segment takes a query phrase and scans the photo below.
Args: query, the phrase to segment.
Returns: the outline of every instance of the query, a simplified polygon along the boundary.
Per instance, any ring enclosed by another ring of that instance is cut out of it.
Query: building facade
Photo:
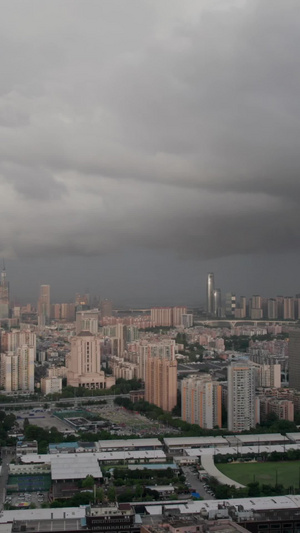
[[[208,374],[199,374],[182,379],[181,385],[182,419],[192,424],[197,424],[201,427],[209,429],[212,429],[216,426],[222,427],[222,386],[217,382],[212,380],[212,377]]]
[[[256,374],[256,370],[254,366],[244,361],[240,360],[233,363],[228,367],[228,431],[239,432],[245,430],[249,430],[254,427],[259,421],[259,400],[255,397]]]
[[[115,379],[112,375],[106,377],[104,371],[101,370],[101,339],[88,331],[85,331],[71,339],[71,350],[67,357],[67,384],[76,387],[82,387],[92,389],[101,389],[109,388],[115,384]]]

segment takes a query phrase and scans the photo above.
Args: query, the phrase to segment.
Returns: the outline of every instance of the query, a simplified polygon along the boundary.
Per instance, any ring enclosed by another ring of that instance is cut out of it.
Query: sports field
[[[300,469],[300,461],[287,461],[285,462],[262,462],[252,463],[216,464],[216,466],[220,471],[231,479],[245,485],[254,481],[263,484],[275,485],[277,476],[277,484],[281,484],[288,489],[290,486],[299,487]]]

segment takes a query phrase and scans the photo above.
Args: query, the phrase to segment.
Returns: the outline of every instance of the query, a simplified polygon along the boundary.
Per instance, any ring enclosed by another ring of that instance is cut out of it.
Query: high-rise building
[[[76,314],[76,335],[83,331],[88,331],[95,335],[99,334],[98,333],[98,328],[99,312],[97,308],[93,310],[79,311]]]
[[[222,309],[221,294],[221,290],[219,289],[215,289],[213,295],[213,314],[218,317],[221,317],[222,315]]]
[[[151,308],[151,320],[154,326],[172,327],[172,307],[154,307],[156,308]]]
[[[61,319],[64,320],[68,320],[73,321],[75,317],[75,304],[73,303],[62,303],[61,306]]]
[[[259,295],[254,295],[250,300],[250,318],[253,320],[258,320],[263,318],[262,299],[263,298]]]
[[[112,316],[113,312],[113,306],[111,301],[107,299],[103,299],[100,304],[101,318]]]
[[[289,359],[289,386],[297,390],[300,390],[300,328],[297,328],[289,333],[288,353]]]
[[[1,354],[1,385],[6,392],[10,392],[20,390],[32,392],[34,391],[34,367],[35,353],[34,348],[26,345],[22,345],[15,350],[17,351],[10,351]]]
[[[172,308],[172,324],[174,327],[183,325],[182,324],[182,315],[187,313],[187,308],[184,306],[177,306]]]
[[[259,400],[255,397],[256,370],[254,366],[247,362],[242,360],[234,362],[228,367],[228,431],[238,432],[254,428],[259,421]]]
[[[281,386],[281,364],[262,364],[256,366],[257,370],[257,387],[264,387],[271,388],[269,387],[280,388]]]
[[[189,313],[182,315],[182,326],[186,328],[189,328],[193,326],[193,314]]]
[[[222,427],[222,387],[217,381],[213,381],[210,374],[197,374],[183,379],[181,383],[181,396],[182,410],[181,412],[182,420],[186,421],[192,424],[197,424],[201,427],[209,429],[212,429],[216,426]]]
[[[82,295],[78,293],[76,293],[75,298],[75,306],[77,310],[85,310],[89,309],[89,302],[90,298],[88,293]]]
[[[50,301],[50,285],[41,285],[40,287],[40,291],[38,303],[38,317],[40,317],[42,322],[44,321],[45,324],[48,324],[50,320],[50,314],[51,310]]]
[[[269,319],[273,320],[278,318],[278,306],[277,301],[275,298],[271,298],[269,299],[268,300],[268,306],[267,315],[268,319]]]
[[[145,363],[145,400],[160,407],[166,411],[170,411],[177,405],[177,362],[174,356],[174,344],[161,343],[157,344],[148,345],[148,354]]]
[[[294,298],[292,297],[285,297],[283,300],[283,319],[286,320],[294,320],[295,318],[295,307]]]
[[[227,292],[225,296],[225,311],[226,317],[233,317],[235,316],[236,302],[236,295],[230,292]]]
[[[278,319],[283,319],[283,305],[284,297],[280,295],[281,296],[276,296],[277,307]]]
[[[6,270],[4,265],[3,264],[3,269],[1,273],[0,290],[0,319],[9,317],[9,282],[7,281],[6,274]]]
[[[208,273],[207,280],[207,313],[209,314],[213,314],[214,310],[214,273]]]
[[[115,378],[111,376],[106,377],[104,371],[101,370],[101,339],[86,330],[71,339],[71,350],[67,357],[67,381],[69,385],[76,387],[82,387],[90,389],[102,389],[109,388],[115,384]]]

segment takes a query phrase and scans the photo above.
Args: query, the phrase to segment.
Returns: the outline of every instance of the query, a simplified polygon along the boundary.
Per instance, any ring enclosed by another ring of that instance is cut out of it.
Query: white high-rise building
[[[228,368],[228,431],[238,432],[254,428],[259,421],[259,400],[255,397],[256,374],[256,370],[255,366],[243,360],[233,362]]]

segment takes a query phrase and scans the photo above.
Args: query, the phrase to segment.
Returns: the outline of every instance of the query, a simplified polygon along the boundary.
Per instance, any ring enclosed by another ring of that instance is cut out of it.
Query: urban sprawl
[[[29,531],[96,531],[156,533],[221,532],[267,532],[298,533],[300,528],[300,294],[267,298],[257,294],[249,298],[228,293],[222,298],[221,290],[215,287],[214,273],[207,275],[205,308],[192,309],[184,305],[138,309],[115,309],[111,301],[77,293],[72,303],[52,303],[49,285],[40,285],[37,305],[11,305],[7,273],[3,267],[0,285],[0,433],[1,455],[0,493],[0,532]]]

